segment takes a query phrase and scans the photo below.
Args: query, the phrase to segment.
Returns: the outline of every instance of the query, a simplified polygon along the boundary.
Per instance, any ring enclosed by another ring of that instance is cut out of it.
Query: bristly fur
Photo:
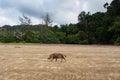
[[[52,53],[54,54],[50,54],[48,58],[49,60],[50,58],[52,62],[54,59],[57,61],[57,59],[61,58],[61,63],[63,59],[66,61],[65,56],[66,58],[66,55],[59,53]]]

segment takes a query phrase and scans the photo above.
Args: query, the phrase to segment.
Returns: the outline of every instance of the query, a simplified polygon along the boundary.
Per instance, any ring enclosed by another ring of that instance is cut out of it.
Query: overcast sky
[[[82,11],[86,11],[86,12],[90,11],[92,13],[98,12],[99,11],[104,12],[107,10],[102,6],[107,2],[109,3],[113,0],[0,0],[0,26],[2,26],[6,24],[7,25],[13,25],[20,24],[20,22],[18,18],[20,15],[21,17],[23,13],[24,14],[30,17],[32,21],[32,24],[38,24],[42,23],[42,22],[41,18],[44,14],[49,13],[51,17],[54,22],[55,23],[60,24],[64,24],[75,23],[77,22],[77,18],[78,14]]]

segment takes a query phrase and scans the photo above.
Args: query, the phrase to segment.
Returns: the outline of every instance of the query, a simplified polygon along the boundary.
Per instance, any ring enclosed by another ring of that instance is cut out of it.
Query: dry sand
[[[120,46],[112,46],[94,45],[74,45],[54,44],[0,44],[0,80],[120,80]],[[55,52],[59,52],[64,54],[67,55],[66,59],[68,60],[66,61],[60,62],[60,60],[51,62],[48,60],[47,59],[49,55],[50,54]]]

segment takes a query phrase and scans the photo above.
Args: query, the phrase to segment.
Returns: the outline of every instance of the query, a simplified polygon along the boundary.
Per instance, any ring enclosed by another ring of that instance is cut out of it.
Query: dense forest
[[[46,24],[42,25],[44,24],[33,25],[32,26],[31,21],[27,16],[23,15],[24,16],[19,18],[19,19],[21,22],[21,24],[19,25],[9,26],[11,25],[5,25],[1,27],[0,28],[0,42],[3,43],[12,43],[16,42],[31,43],[56,43],[73,44],[109,44],[120,45],[120,0],[113,0],[110,4],[106,3],[102,6],[100,7],[103,7],[108,11],[104,12],[97,12],[93,14],[89,14],[91,13],[89,12],[82,11],[78,16],[78,23],[74,24],[59,25],[61,26],[56,25],[51,27],[49,24],[49,23],[53,22],[49,19],[49,15],[45,15],[47,16],[44,18]]]

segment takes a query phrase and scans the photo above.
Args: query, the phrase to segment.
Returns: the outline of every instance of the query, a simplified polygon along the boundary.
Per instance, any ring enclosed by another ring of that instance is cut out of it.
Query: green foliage
[[[65,43],[66,33],[62,32],[55,32],[56,37],[58,38],[61,43]]]
[[[84,31],[79,31],[77,35],[77,36],[79,39],[80,40],[86,40],[88,36],[87,35]]]
[[[2,35],[0,40],[2,41],[0,42],[9,43],[14,41],[13,35],[13,32],[8,32],[10,31],[7,32],[3,35]]]
[[[97,43],[102,44],[109,44],[110,42],[110,36],[111,36],[107,30],[107,29],[104,28],[104,27],[101,27],[97,28],[97,29],[95,34],[97,35],[95,35]]]
[[[41,33],[41,36],[40,37],[44,44],[45,43],[59,43],[59,39],[57,38],[56,37],[52,31],[50,31],[46,33]]]
[[[78,35],[68,35],[66,39],[66,43],[77,44],[79,41],[78,37],[76,36]]]
[[[82,11],[78,16],[78,23],[74,24],[69,24],[57,26],[56,24],[54,27],[48,27],[49,23],[51,23],[51,21],[49,18],[48,20],[49,16],[50,15],[46,15],[46,17],[44,20],[46,24],[46,25],[16,25],[14,26],[6,25],[2,27],[0,27],[0,42],[20,42],[37,43],[61,43],[78,44],[115,44],[119,45],[120,43],[120,4],[119,6],[120,2],[119,0],[114,0],[110,3],[112,4],[105,3],[107,4],[104,4],[104,8],[108,9],[107,10],[107,12],[97,12],[91,15],[90,12],[88,12]],[[26,24],[27,23],[29,24],[29,20],[31,23],[31,21],[28,17],[24,16],[23,17],[22,19],[21,17],[21,21]]]
[[[114,45],[115,44],[117,39],[120,37],[120,16],[117,16],[114,21],[112,25],[111,25],[108,30],[111,34],[112,32],[111,37],[112,35],[111,41]]]
[[[116,45],[120,45],[120,37],[119,37],[115,40],[114,44]]]
[[[81,40],[80,39],[79,44],[88,44],[88,40]]]
[[[53,31],[52,31],[47,27],[43,25],[33,25],[35,26],[27,25],[18,25],[16,26],[11,27],[7,28],[9,27],[6,28],[7,27],[0,28],[0,34],[1,32],[0,37],[0,42],[21,42],[36,43],[58,43],[60,42],[58,38],[56,38],[56,36]],[[4,28],[5,29],[7,30],[5,32]]]
[[[108,29],[113,32],[114,32],[119,35],[120,33],[120,16],[119,16],[117,17],[116,17],[114,22],[113,25]]]
[[[109,14],[111,16],[115,17],[116,16],[120,16],[120,0],[113,0],[110,5],[110,6],[107,7],[107,14]]]
[[[83,31],[79,31],[76,35],[78,39],[78,42],[76,43],[83,44],[88,44],[88,35]]]
[[[42,42],[38,39],[40,34],[39,33],[38,31],[29,31],[27,32],[26,33],[24,39],[26,42],[35,43],[40,43]]]

